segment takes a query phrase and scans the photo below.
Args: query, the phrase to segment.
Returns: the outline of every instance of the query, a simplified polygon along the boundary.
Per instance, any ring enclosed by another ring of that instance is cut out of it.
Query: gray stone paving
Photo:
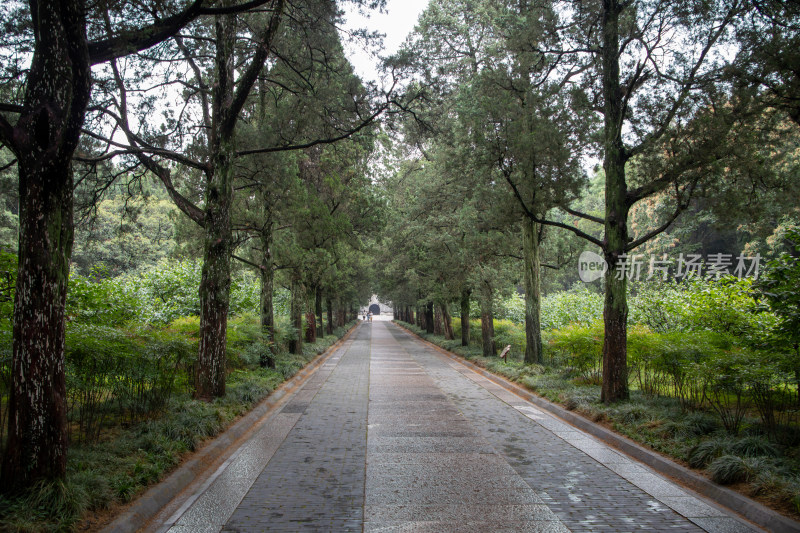
[[[386,327],[374,327],[371,363],[366,495],[364,531],[567,531],[538,495],[498,454],[439,388],[427,373],[392,336]]]
[[[571,531],[750,531],[754,530],[738,520],[692,496],[681,488],[628,459],[605,445],[534,407],[482,376],[420,344],[410,335],[397,328],[392,328],[391,332],[397,340],[433,378],[437,385],[480,430],[485,439],[498,450],[514,469],[542,498],[544,502]]]
[[[276,414],[263,421],[263,427],[163,523],[160,531],[205,533],[271,531],[418,531],[422,532],[571,531],[755,531],[743,522],[694,496],[642,466],[420,342],[390,323],[376,321],[361,325]]]
[[[278,531],[361,531],[363,519],[368,395],[369,389],[370,329],[361,327],[347,351],[313,397],[295,397],[282,411],[303,413],[300,418],[223,528],[224,532]]]

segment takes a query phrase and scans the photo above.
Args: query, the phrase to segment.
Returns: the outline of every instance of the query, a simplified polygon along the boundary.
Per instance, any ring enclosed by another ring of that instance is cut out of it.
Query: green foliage
[[[103,427],[121,422],[132,423],[162,409],[179,385],[186,386],[190,381],[191,364],[196,356],[192,343],[181,337],[158,331],[126,331],[102,326],[74,325],[68,330],[66,348],[68,403],[70,416],[75,423],[73,439],[80,441],[97,439]]]
[[[525,350],[525,331],[523,326],[518,322],[514,322],[510,320],[499,320],[495,319],[494,323],[495,341],[499,350],[503,349],[506,345],[511,345],[511,349],[507,357],[510,359],[515,358],[522,358]],[[480,334],[480,325],[473,329]]]
[[[781,454],[776,446],[763,436],[747,436],[738,440],[731,445],[730,449],[733,454],[745,457],[777,457]]]
[[[583,284],[578,284],[572,290],[553,293],[546,296],[542,299],[541,312],[541,319],[542,329],[547,330],[563,328],[571,324],[576,324],[586,326],[602,320],[602,311],[603,305],[602,296],[594,292],[589,291]]]
[[[711,478],[716,482],[722,484],[730,484],[754,479],[758,473],[769,468],[769,463],[761,458],[740,457],[735,455],[722,455],[712,461],[708,468]]]
[[[136,322],[163,326],[181,317],[198,316],[200,311],[199,290],[201,275],[200,262],[163,260],[151,268],[104,280],[104,270],[98,267],[93,270],[91,276],[87,277],[77,274],[71,275],[66,312],[74,320],[80,323],[109,326],[120,326],[128,322]],[[233,275],[230,294],[230,312],[231,316],[257,312],[260,298],[260,286],[254,275],[246,270]],[[277,310],[282,311],[283,300],[279,296]]]
[[[508,298],[500,299],[495,304],[495,318],[507,320],[519,324],[525,323],[525,297],[514,291]],[[474,307],[479,313],[479,305]]]
[[[573,373],[588,383],[599,383],[601,376],[601,362],[603,338],[602,324],[596,323],[592,326],[584,326],[574,323],[551,333],[548,337],[545,352],[552,364],[564,368]]]
[[[72,271],[88,276],[101,264],[105,267],[109,276],[118,276],[124,273],[151,268],[171,255],[177,246],[174,221],[180,212],[168,197],[166,192],[160,184],[151,185],[123,177],[122,182],[111,186],[100,201],[94,203],[89,213],[79,222],[80,230],[76,232],[72,260]]]
[[[66,312],[69,320],[79,324],[89,324],[101,326],[118,327],[137,318],[139,302],[133,293],[127,290],[118,279],[103,279],[99,280],[73,273],[70,277],[67,297]]]
[[[766,272],[759,282],[754,287],[758,294],[768,305],[767,309],[777,317],[779,323],[773,330],[773,340],[772,344],[788,353],[785,369],[797,372],[800,367],[800,261],[797,256],[800,252],[800,230],[796,229],[787,232],[786,239],[793,250],[794,254],[784,253],[778,258],[768,263]],[[797,384],[800,388],[800,375],[796,375]]]
[[[8,251],[0,246],[0,327],[9,327],[13,312],[15,289],[17,270],[17,255]]]

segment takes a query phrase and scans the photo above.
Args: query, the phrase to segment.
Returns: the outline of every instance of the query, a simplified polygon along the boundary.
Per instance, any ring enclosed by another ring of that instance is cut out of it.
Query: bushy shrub
[[[587,382],[599,383],[602,369],[601,361],[603,340],[603,334],[602,325],[596,323],[591,326],[584,326],[577,324],[572,324],[551,333],[549,337],[545,351],[551,364],[569,369]]]
[[[500,320],[494,319],[495,340],[498,350],[502,350],[506,345],[511,345],[511,350],[508,356],[509,359],[516,358],[520,358],[524,355],[526,342],[524,324],[516,323],[509,320]],[[480,322],[477,329],[480,335]]]
[[[569,291],[559,292],[547,295],[541,301],[541,327],[545,330],[558,329],[574,324],[586,326],[602,320],[603,300],[601,295],[590,291],[584,284],[579,284]]]
[[[525,317],[525,297],[516,292],[507,298],[501,299],[495,303],[495,319],[508,320],[517,324],[524,323]]]
[[[67,369],[68,408],[76,426],[76,433],[73,437],[79,440],[95,440],[103,426],[110,423],[133,422],[163,408],[180,383],[184,385],[189,381],[188,370],[196,354],[191,344],[180,337],[165,332],[139,331],[127,331],[102,326],[74,325],[68,329],[65,354]]]
[[[180,317],[200,315],[199,291],[202,269],[200,261],[185,261],[163,260],[153,267],[141,272],[130,273],[101,283],[108,283],[119,293],[133,300],[134,319],[149,324],[162,325],[167,324]],[[229,311],[232,316],[257,312],[260,298],[260,284],[256,276],[246,270],[233,273],[231,281]],[[276,312],[280,312],[282,299],[278,298]]]
[[[679,283],[671,281],[639,281],[631,284],[632,294],[629,298],[629,323],[643,325],[653,331],[662,333],[680,331],[686,331],[692,329],[692,325],[686,315],[686,310],[691,307],[692,286],[688,283]]]
[[[108,279],[96,280],[73,273],[70,277],[67,297],[66,312],[69,320],[75,323],[117,327],[121,326],[132,320],[137,319],[139,310],[139,302],[136,296],[125,288],[124,284],[118,279]]]

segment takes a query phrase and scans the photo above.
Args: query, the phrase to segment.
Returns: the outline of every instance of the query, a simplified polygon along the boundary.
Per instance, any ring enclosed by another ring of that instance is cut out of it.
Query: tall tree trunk
[[[76,0],[31,2],[32,18],[36,44],[26,84],[22,111],[9,144],[18,160],[20,218],[17,281],[14,305],[11,386],[8,402],[8,438],[4,450],[0,486],[4,493],[13,493],[33,485],[39,480],[64,478],[66,465],[67,433],[64,345],[65,341],[65,304],[73,239],[73,179],[71,159],[78,142],[91,89],[84,3]]]
[[[461,342],[462,346],[470,346],[470,303],[471,289],[463,289],[461,295],[461,308],[460,312],[461,324]]]
[[[525,316],[526,346],[524,360],[526,364],[543,363],[540,313],[541,295],[539,225],[527,216],[523,220],[524,281],[525,287]]]
[[[337,304],[336,321],[337,327],[343,327],[346,323],[346,313],[344,304],[341,301],[341,299],[337,299]]]
[[[492,292],[490,288],[485,288],[481,300],[481,325],[482,335],[483,357],[489,357],[496,356],[497,352],[494,336],[494,324]]]
[[[235,147],[233,126],[228,126],[228,107],[233,97],[234,75],[235,17],[231,15],[216,16],[215,22],[217,39],[215,65],[218,83],[214,87],[211,150],[211,169],[207,172],[204,221],[205,236],[204,243],[204,260],[199,292],[200,300],[200,336],[196,383],[196,396],[205,399],[223,396],[225,392],[227,319],[229,305],[231,240],[231,209],[233,190]]]
[[[434,330],[434,317],[433,302],[428,302],[425,307],[425,329],[428,334],[432,334]]]
[[[262,228],[260,236],[262,251],[260,274],[260,317],[261,327],[269,339],[270,343],[274,342],[274,308],[273,301],[274,279],[273,262],[271,250],[272,242],[272,231],[271,210],[266,210],[265,224]]]
[[[316,336],[317,338],[316,318],[313,310],[310,307],[307,311],[305,316],[306,320],[306,328],[305,341],[310,344],[316,342]]]
[[[327,298],[326,300],[328,324],[327,325],[328,330],[328,334],[333,334],[334,325],[333,306],[333,302],[331,298]]]
[[[293,275],[291,287],[290,321],[294,331],[292,337],[289,343],[289,352],[293,354],[302,354],[303,324],[303,314],[304,302],[303,294],[304,290],[301,283],[295,274]]]
[[[444,334],[442,322],[442,311],[440,306],[434,306],[434,324],[433,333],[436,335],[442,335]]]
[[[622,140],[624,111],[623,106],[623,92],[620,87],[618,21],[622,8],[617,0],[604,0],[602,20],[603,41],[602,56],[602,75],[604,106],[604,166],[606,183],[605,192],[606,207],[605,218],[605,259],[609,267],[605,275],[604,323],[605,329],[603,352],[603,380],[600,399],[607,403],[629,398],[627,367],[627,278],[617,279],[615,267],[620,256],[625,253],[628,240],[627,224],[628,220],[627,187],[625,171],[626,154]]]
[[[323,314],[322,295],[323,291],[321,287],[316,286],[314,291],[315,293],[315,312],[318,322],[316,330],[317,336],[320,338],[324,338],[324,327]]]
[[[443,322],[443,332],[445,339],[450,340],[454,340],[454,332],[452,324],[452,321],[447,304],[443,302],[441,305],[441,311]]]
[[[221,148],[215,160],[214,171],[207,184],[205,222],[204,259],[199,293],[200,299],[200,337],[196,387],[196,394],[198,398],[208,399],[225,395],[227,318],[229,306],[231,241],[232,237],[230,219],[233,171],[232,159],[233,155],[232,144],[226,143],[227,147]]]

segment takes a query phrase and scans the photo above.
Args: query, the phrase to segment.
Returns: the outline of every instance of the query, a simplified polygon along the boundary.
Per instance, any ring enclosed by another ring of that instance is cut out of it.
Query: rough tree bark
[[[525,290],[525,319],[526,345],[524,360],[526,364],[539,364],[543,363],[542,348],[540,310],[541,295],[539,225],[529,217],[524,217],[523,223],[524,286]]]
[[[12,127],[4,119],[0,125],[2,138],[17,156],[19,171],[20,213],[18,264],[13,327],[12,384],[8,401],[8,437],[4,451],[1,478],[2,491],[11,494],[42,479],[62,478],[65,474],[67,438],[65,366],[64,355],[65,329],[65,304],[73,237],[73,182],[71,159],[78,142],[90,94],[90,63],[86,33],[86,17],[83,2],[78,0],[56,2],[45,0],[30,3],[36,45],[26,84],[22,110],[16,126]]]
[[[496,356],[497,352],[494,336],[493,311],[493,306],[492,293],[491,289],[487,288],[481,298],[481,325],[482,337],[483,357],[489,357]]]
[[[443,335],[444,329],[443,331],[442,316],[442,310],[440,306],[434,306],[434,326],[433,331],[435,335]]]
[[[460,307],[461,329],[461,342],[462,346],[470,346],[470,302],[471,290],[466,288],[462,290],[461,296]]]
[[[216,46],[215,65],[216,82],[213,90],[210,141],[210,168],[206,173],[206,187],[204,221],[203,226],[205,230],[204,259],[200,289],[200,337],[196,385],[196,397],[207,399],[225,395],[227,318],[229,306],[230,276],[230,255],[232,250],[231,207],[233,198],[234,162],[236,156],[235,127],[241,110],[268,57],[270,47],[281,20],[283,0],[278,1],[250,62],[237,79],[235,75],[235,48],[237,29],[236,14],[215,15]]]
[[[618,23],[622,7],[617,0],[604,0],[602,18],[603,43],[602,54],[602,76],[604,107],[604,167],[606,179],[605,196],[606,203],[605,224],[605,259],[609,267],[605,275],[603,370],[603,380],[600,400],[607,403],[629,398],[627,366],[627,280],[624,275],[618,280],[614,266],[621,255],[625,252],[628,241],[627,221],[629,208],[626,197],[627,189],[625,170],[626,155],[622,139],[623,99],[620,84]]]
[[[454,331],[452,325],[452,321],[447,304],[444,301],[441,305],[442,325],[443,333],[446,340],[454,340]]]
[[[211,144],[212,167],[206,174],[206,185],[204,223],[204,258],[199,292],[200,298],[200,336],[195,395],[206,400],[225,395],[227,319],[230,287],[230,261],[232,234],[231,225],[231,207],[233,196],[234,162],[235,157],[234,122],[229,115],[234,93],[234,53],[236,30],[235,15],[219,15],[215,17],[216,43],[215,67],[217,82],[214,87],[213,102],[213,125]]]
[[[327,313],[327,317],[328,321],[327,326],[327,334],[333,334],[334,325],[333,308],[333,302],[331,298],[326,298]]]
[[[314,291],[315,293],[315,314],[317,318],[318,322],[316,330],[316,333],[319,338],[324,338],[325,333],[324,332],[323,308],[322,301],[322,295],[323,291],[321,287],[316,286]]]
[[[434,315],[433,302],[428,302],[425,307],[425,312],[424,310],[425,318],[425,329],[427,333],[432,334],[434,331]]]
[[[273,300],[274,280],[273,261],[271,248],[273,235],[272,230],[271,210],[265,213],[265,222],[261,230],[260,237],[262,249],[261,268],[259,269],[260,275],[260,317],[261,327],[267,336],[270,343],[274,342],[274,309]]]
[[[289,343],[289,352],[293,354],[298,354],[302,353],[303,325],[303,316],[304,300],[303,295],[304,289],[297,275],[293,275],[291,287],[290,321],[292,326],[295,330]]]
[[[87,43],[87,3],[82,0],[39,0],[30,2],[31,23],[34,35],[34,49],[18,121],[14,127],[0,115],[0,141],[15,153],[19,171],[20,203],[20,243],[13,332],[12,382],[9,398],[9,432],[0,473],[0,488],[8,493],[32,486],[39,480],[64,477],[66,456],[66,403],[64,365],[65,300],[73,234],[72,208],[73,190],[71,160],[79,140],[91,91],[90,65],[106,62],[150,47],[172,36],[201,14],[203,2],[195,0],[183,11],[154,21],[150,26],[120,32],[97,42]],[[261,2],[250,2],[241,9],[256,7]]]
[[[309,307],[306,312],[305,316],[306,322],[306,326],[305,341],[310,344],[316,342],[317,333],[316,322],[316,318],[313,310]]]

